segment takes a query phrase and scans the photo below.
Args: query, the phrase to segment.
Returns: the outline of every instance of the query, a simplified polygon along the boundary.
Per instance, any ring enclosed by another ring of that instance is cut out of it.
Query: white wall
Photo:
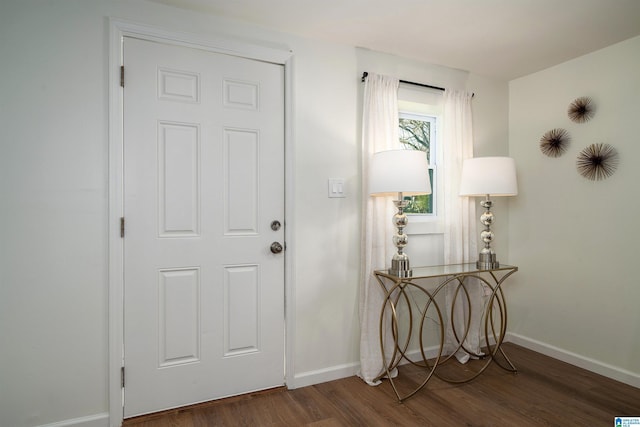
[[[322,379],[324,370],[345,367],[349,373],[359,358],[358,340],[359,332],[356,301],[359,270],[359,205],[358,142],[355,137],[357,125],[356,110],[357,86],[354,51],[352,47],[329,45],[308,41],[301,41],[294,45],[296,82],[295,119],[295,206],[294,242],[292,246],[295,265],[296,323],[296,352],[295,365],[296,379],[293,386],[305,385]],[[328,178],[345,178],[346,198],[328,198]]]
[[[109,16],[159,27],[168,30],[195,33],[203,37],[221,35],[274,47],[294,49],[294,161],[295,211],[288,224],[293,227],[294,241],[289,243],[290,259],[294,262],[295,346],[293,386],[354,373],[359,362],[358,289],[360,228],[359,127],[359,94],[362,63],[356,48],[300,39],[211,16],[187,12],[139,0],[60,0],[48,2],[33,0],[9,0],[0,4],[0,57],[2,61],[0,116],[0,184],[2,232],[0,251],[0,425],[19,427],[63,422],[67,425],[100,426],[108,424],[108,238],[108,51]],[[438,84],[475,82],[468,89],[476,92],[475,113],[488,120],[476,128],[481,135],[505,135],[506,123],[493,112],[506,109],[505,85],[467,76],[459,71],[424,65],[424,74],[416,71],[423,66],[396,57],[393,61],[401,78]],[[327,178],[346,178],[346,199],[327,199]],[[389,64],[389,58],[372,56],[366,65]],[[491,154],[500,154],[506,141],[502,140],[491,150]]]
[[[640,289],[637,272],[639,231],[637,220],[640,204],[637,183],[640,179],[640,170],[634,163],[640,152],[638,133],[638,100],[640,96],[640,38],[636,37],[607,48],[534,74],[510,82],[509,149],[518,166],[520,193],[510,201],[509,247],[510,261],[521,268],[508,288],[510,331],[525,344],[640,387]],[[589,144],[602,142],[614,145],[618,150],[621,162],[618,171],[607,180],[596,182],[586,180],[575,171],[576,155]],[[559,158],[548,158],[539,151],[538,141],[545,132],[556,127],[567,129],[572,137],[568,152]],[[591,96],[598,108],[595,117],[587,123],[575,124],[568,119],[566,112],[568,105],[579,96]]]
[[[0,5],[0,57],[2,62],[0,132],[1,136],[0,173],[1,219],[4,226],[0,246],[1,280],[0,295],[0,425],[25,426],[103,413],[106,409],[107,325],[107,199],[106,46],[104,18],[91,2],[58,3],[12,1]]]

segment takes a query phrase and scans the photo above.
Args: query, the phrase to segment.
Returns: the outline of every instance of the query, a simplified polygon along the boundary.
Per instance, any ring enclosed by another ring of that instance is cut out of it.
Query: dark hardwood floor
[[[434,377],[421,391],[403,403],[398,403],[388,380],[376,387],[368,386],[356,376],[293,390],[279,389],[236,397],[126,420],[123,426],[130,427],[268,426],[305,426],[322,427],[345,426],[506,426],[518,427],[533,426],[614,426],[614,416],[640,416],[640,389],[598,375],[507,342],[503,348],[518,369],[518,374],[509,373],[493,364],[474,381],[460,385],[449,384]],[[400,367],[399,387],[408,387],[421,381],[417,369],[409,365]],[[482,362],[475,361],[465,365],[452,364],[448,369],[473,370]]]

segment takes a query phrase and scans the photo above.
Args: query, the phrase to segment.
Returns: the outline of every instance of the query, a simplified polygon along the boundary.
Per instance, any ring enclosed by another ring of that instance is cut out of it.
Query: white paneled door
[[[284,381],[284,252],[279,252],[276,242],[284,246],[284,230],[271,222],[284,223],[284,69],[279,65],[195,49],[129,38],[124,39],[125,84],[124,89],[124,364],[125,368],[124,417],[132,416],[282,385]]]

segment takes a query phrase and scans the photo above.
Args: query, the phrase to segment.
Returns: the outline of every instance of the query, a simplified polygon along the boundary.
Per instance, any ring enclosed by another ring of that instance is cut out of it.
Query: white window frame
[[[433,180],[431,183],[435,197],[432,198],[432,213],[406,213],[412,217],[417,216],[432,216],[437,215],[438,211],[437,196],[437,184],[438,180],[437,171],[437,153],[438,149],[437,144],[437,117],[429,115],[413,113],[403,111],[399,111],[399,119],[415,120],[430,123],[429,132],[429,162],[428,166],[429,170],[432,170]]]
[[[440,128],[442,123],[442,96],[420,97],[419,94],[425,95],[423,91],[413,91],[405,89],[400,91],[398,102],[400,118],[425,119],[432,121],[432,137],[430,149],[430,161],[429,168],[433,170],[434,179],[432,183],[435,196],[433,200],[434,214],[408,214],[409,222],[406,230],[407,234],[442,234],[444,230],[444,214],[443,210],[444,202],[443,196],[444,192],[441,167],[437,166],[443,164],[443,154]],[[416,97],[428,99],[415,100]]]

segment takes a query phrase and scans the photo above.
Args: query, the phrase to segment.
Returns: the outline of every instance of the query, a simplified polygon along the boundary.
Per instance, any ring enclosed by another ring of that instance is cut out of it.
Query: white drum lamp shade
[[[514,196],[518,194],[515,162],[513,158],[505,157],[479,157],[475,158],[466,159],[463,164],[460,188],[460,196],[484,196],[488,194],[492,196]]]
[[[379,152],[374,154],[370,166],[369,186],[371,195],[378,196],[386,196],[390,195],[394,196],[401,191],[405,195],[418,195],[431,194],[431,187],[429,177],[427,160],[424,152],[415,150],[390,150]]]

